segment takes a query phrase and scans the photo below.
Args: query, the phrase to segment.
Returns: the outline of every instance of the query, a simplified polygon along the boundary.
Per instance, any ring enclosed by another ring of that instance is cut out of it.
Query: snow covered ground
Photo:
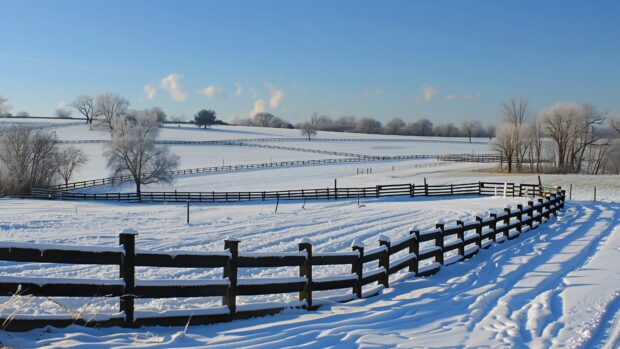
[[[544,185],[573,186],[572,198],[562,216],[515,240],[497,244],[466,261],[453,264],[430,278],[415,278],[404,271],[393,276],[389,287],[378,296],[343,304],[326,304],[316,311],[290,310],[276,316],[205,326],[127,329],[48,328],[21,333],[0,332],[0,344],[19,348],[42,347],[148,347],[279,348],[336,347],[348,348],[407,347],[555,347],[616,348],[620,346],[620,233],[620,176],[542,175]],[[462,197],[458,198],[417,198],[365,199],[359,207],[356,200],[303,202],[281,202],[275,214],[275,203],[196,204],[191,207],[191,224],[185,224],[185,207],[181,204],[131,204],[0,199],[0,233],[3,241],[109,247],[118,245],[118,232],[125,227],[138,229],[137,248],[159,251],[222,251],[225,237],[240,238],[242,252],[293,252],[302,238],[310,239],[316,252],[350,251],[352,241],[359,238],[370,248],[377,246],[380,233],[395,239],[406,235],[411,227],[431,228],[438,219],[468,220],[525,200],[521,198]],[[407,183],[422,184],[425,177],[430,184],[459,183],[483,181],[537,183],[537,176],[493,174],[488,164],[440,163],[430,160],[411,160],[265,169],[178,177],[172,185],[148,185],[147,190],[211,191],[289,189],[331,187],[337,178],[339,187]],[[376,155],[393,155],[485,152],[489,145],[458,143],[443,139],[422,139],[418,142],[266,142],[262,143]],[[320,154],[234,146],[173,146],[172,151],[181,155],[181,168],[219,166],[223,157],[226,165],[275,161],[337,158]],[[8,305],[0,298],[0,313],[59,314],[83,311],[117,312],[117,299],[24,298]],[[49,277],[111,279],[119,277],[117,268],[83,265],[67,265],[0,261],[0,277]],[[203,140],[284,137],[299,138],[299,131],[242,127],[216,127],[208,131],[189,126],[165,125],[161,137],[168,140]],[[222,269],[142,268],[137,268],[138,280],[169,279],[186,280],[221,278]],[[137,310],[193,309],[219,306],[221,299],[209,297],[192,299],[137,300]],[[62,140],[106,140],[108,134],[56,119],[53,128]],[[107,177],[101,143],[78,145],[90,155],[92,161],[76,180]],[[240,278],[297,276],[298,268],[260,268],[240,270]],[[271,296],[238,297],[239,305],[268,301],[289,302],[297,301],[297,293]],[[389,136],[318,132],[321,138],[404,138]],[[314,276],[348,273],[347,267],[316,267]],[[133,185],[88,188],[87,191],[133,191]],[[317,293],[314,297],[325,298],[351,291]],[[372,168],[372,174],[357,174],[357,168]],[[594,185],[599,202],[591,202]]]
[[[616,262],[620,255],[620,205],[616,203],[600,203],[570,202],[564,214],[543,227],[516,240],[496,245],[468,260],[442,269],[440,273],[428,278],[414,278],[405,273],[395,275],[391,287],[378,296],[345,304],[325,305],[317,311],[290,310],[272,317],[235,321],[231,323],[184,328],[88,329],[77,327],[35,330],[25,333],[0,333],[0,342],[17,347],[213,347],[217,348],[330,347],[560,347],[617,348],[620,343],[620,272]],[[286,204],[277,215],[261,205],[206,206],[197,208],[195,224],[186,227],[175,210],[182,211],[182,206],[109,206],[97,204],[80,205],[77,216],[71,203],[63,203],[54,211],[42,203],[20,208],[21,202],[2,201],[3,231],[11,208],[22,213],[8,232],[10,238],[29,241],[114,245],[116,237],[114,231],[132,221],[140,228],[139,247],[153,249],[181,249],[220,250],[221,236],[232,233],[242,239],[242,249],[257,251],[293,250],[298,238],[309,236],[319,250],[347,249],[351,239],[358,235],[372,245],[377,234],[384,233],[396,238],[410,224],[428,225],[438,214],[464,217],[487,207],[501,205],[505,199],[480,199],[367,202],[364,207],[345,201],[309,205],[304,211],[295,203]],[[110,271],[93,271],[83,266],[65,270],[45,270],[38,266],[24,266],[20,263],[4,263],[2,272],[14,275],[81,275],[85,273],[114,274]],[[250,213],[247,217],[229,218],[230,209]],[[138,277],[155,276],[145,269]],[[273,234],[274,227],[282,227],[277,234]],[[449,209],[458,206],[468,209]]]

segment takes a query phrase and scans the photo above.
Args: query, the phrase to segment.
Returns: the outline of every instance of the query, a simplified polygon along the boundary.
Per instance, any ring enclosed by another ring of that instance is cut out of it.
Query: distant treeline
[[[439,124],[435,124],[428,119],[424,118],[411,122],[406,122],[400,118],[395,118],[384,124],[376,119],[368,117],[359,118],[351,116],[345,116],[334,119],[329,116],[314,113],[309,121],[303,122],[294,125],[269,113],[258,113],[252,118],[244,118],[231,120],[232,125],[248,126],[290,128],[295,128],[303,130],[311,129],[317,131],[349,132],[371,134],[407,135],[418,136],[463,137],[493,137],[495,133],[495,125],[483,126],[480,121],[472,120],[465,121],[457,125],[451,122]]]

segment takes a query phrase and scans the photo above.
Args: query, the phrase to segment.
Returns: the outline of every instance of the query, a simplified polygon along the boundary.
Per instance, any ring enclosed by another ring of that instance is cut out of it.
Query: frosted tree
[[[93,97],[86,95],[81,95],[76,98],[76,100],[71,103],[71,106],[77,110],[81,114],[85,117],[86,121],[89,125],[89,127],[92,131],[92,125],[93,121],[96,117],[100,115],[100,114],[95,105]]]
[[[57,170],[58,174],[63,180],[66,186],[76,170],[83,166],[88,161],[88,157],[81,149],[74,147],[68,147],[63,150],[56,152],[54,155],[56,162]]]
[[[308,141],[311,141],[312,137],[314,137],[317,133],[315,129],[315,126],[310,122],[306,122],[300,125],[299,124],[300,131],[302,136],[308,138]]]
[[[172,181],[171,171],[177,168],[179,161],[179,157],[169,152],[168,148],[164,146],[158,146],[155,142],[159,133],[159,125],[156,114],[148,111],[137,111],[132,118],[118,117],[113,119],[111,140],[107,142],[104,154],[107,158],[107,166],[112,171],[114,176],[130,175],[134,180],[139,198],[141,194],[141,185],[160,182],[168,183]]]
[[[106,124],[112,132],[114,126],[114,121],[125,116],[127,112],[129,105],[129,101],[123,97],[113,92],[109,92],[98,96],[96,100],[96,112],[101,115],[102,115]]]

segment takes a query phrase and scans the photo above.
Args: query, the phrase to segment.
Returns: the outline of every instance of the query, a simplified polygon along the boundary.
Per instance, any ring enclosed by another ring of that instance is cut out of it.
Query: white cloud
[[[281,104],[286,94],[284,90],[276,87],[270,84],[267,84],[270,94],[269,106],[272,109],[278,108]]]
[[[263,99],[259,99],[254,102],[254,106],[251,112],[250,111],[250,116],[254,116],[257,113],[264,112],[265,110],[265,102]]]
[[[66,105],[64,101],[62,100],[57,103],[57,107],[58,109],[62,109],[66,107]]]
[[[242,85],[239,83],[235,83],[236,87],[235,92],[235,96],[239,97],[240,96],[242,95],[243,89]]]
[[[180,83],[183,77],[182,75],[172,73],[165,77],[161,81],[161,87],[167,90],[174,101],[186,101],[187,97],[186,93],[182,89]]]
[[[453,94],[448,95],[444,98],[448,101],[469,101],[477,99],[481,98],[480,97],[479,93],[475,93],[471,94],[465,94],[461,95]]]
[[[416,101],[421,102],[419,101],[427,102],[433,100],[437,92],[437,86],[426,83],[421,87],[420,91],[420,95],[416,97]]]
[[[153,86],[149,84],[145,84],[143,88],[143,90],[147,99],[150,100],[151,100],[155,97],[156,93],[156,88]]]
[[[214,85],[210,85],[205,88],[197,90],[196,93],[210,98],[213,98],[217,96],[220,97],[226,97],[227,95],[223,88]]]

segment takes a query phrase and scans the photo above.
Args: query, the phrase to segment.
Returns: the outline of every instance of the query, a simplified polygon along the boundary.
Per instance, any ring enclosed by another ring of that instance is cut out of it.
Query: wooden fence
[[[364,158],[343,158],[331,159],[301,160],[248,164],[206,167],[169,171],[165,174],[172,177],[176,176],[196,174],[216,172],[224,172],[246,170],[280,167],[306,166],[327,164],[346,163],[359,163],[377,161],[417,160],[430,159],[437,159],[439,155],[422,155],[384,156],[376,156]],[[60,191],[66,191],[120,183],[133,181],[132,176],[117,176],[113,177],[89,180],[56,185],[45,189]],[[460,154],[452,154],[457,157]],[[42,188],[32,188],[35,189],[44,189]]]
[[[380,185],[365,187],[333,187],[274,191],[198,192],[184,192],[180,191],[162,192],[143,191],[140,195],[133,193],[83,193],[33,188],[32,193],[34,198],[57,200],[95,200],[129,202],[209,202],[213,203],[232,202],[282,200],[319,200],[369,198],[376,198],[398,196],[419,197],[470,195],[491,196],[496,195],[512,197],[519,196],[535,196],[540,195],[540,187],[535,184],[523,184],[492,182],[474,182],[469,183],[433,185],[412,183]]]
[[[7,242],[0,243],[0,260],[24,262],[110,265],[119,267],[119,278],[109,280],[0,277],[0,291],[4,296],[25,295],[51,297],[115,297],[119,299],[119,313],[98,315],[90,319],[40,315],[13,314],[0,319],[6,330],[23,330],[46,326],[67,326],[73,324],[88,326],[127,326],[204,324],[276,313],[286,308],[315,309],[320,302],[313,299],[313,293],[317,291],[351,289],[351,294],[344,301],[370,296],[377,293],[363,293],[363,287],[375,283],[389,288],[389,276],[403,269],[420,276],[429,276],[439,271],[441,267],[471,257],[491,245],[513,239],[539,226],[564,207],[565,191],[558,189],[535,202],[531,201],[514,209],[508,206],[501,212],[467,222],[457,221],[453,224],[439,222],[434,229],[424,231],[412,230],[404,237],[392,241],[385,237],[379,237],[379,247],[366,250],[364,245],[355,244],[350,252],[314,252],[312,244],[307,240],[300,242],[298,252],[268,253],[247,253],[239,251],[240,240],[224,240],[224,250],[220,252],[177,252],[172,253],[145,251],[136,248],[136,231],[124,230],[119,237],[119,247],[105,247],[42,245]],[[223,306],[210,309],[176,310],[154,314],[134,309],[135,298],[168,298],[172,297],[221,297]],[[223,268],[222,279],[194,280],[137,280],[135,267],[196,268]],[[299,302],[271,306],[237,305],[237,296],[280,294],[298,292]],[[294,267],[299,269],[299,277],[242,279],[238,277],[238,270],[244,268],[273,268]],[[313,266],[349,265],[351,272],[347,274],[313,277]],[[370,270],[363,268],[368,262],[375,266]]]

